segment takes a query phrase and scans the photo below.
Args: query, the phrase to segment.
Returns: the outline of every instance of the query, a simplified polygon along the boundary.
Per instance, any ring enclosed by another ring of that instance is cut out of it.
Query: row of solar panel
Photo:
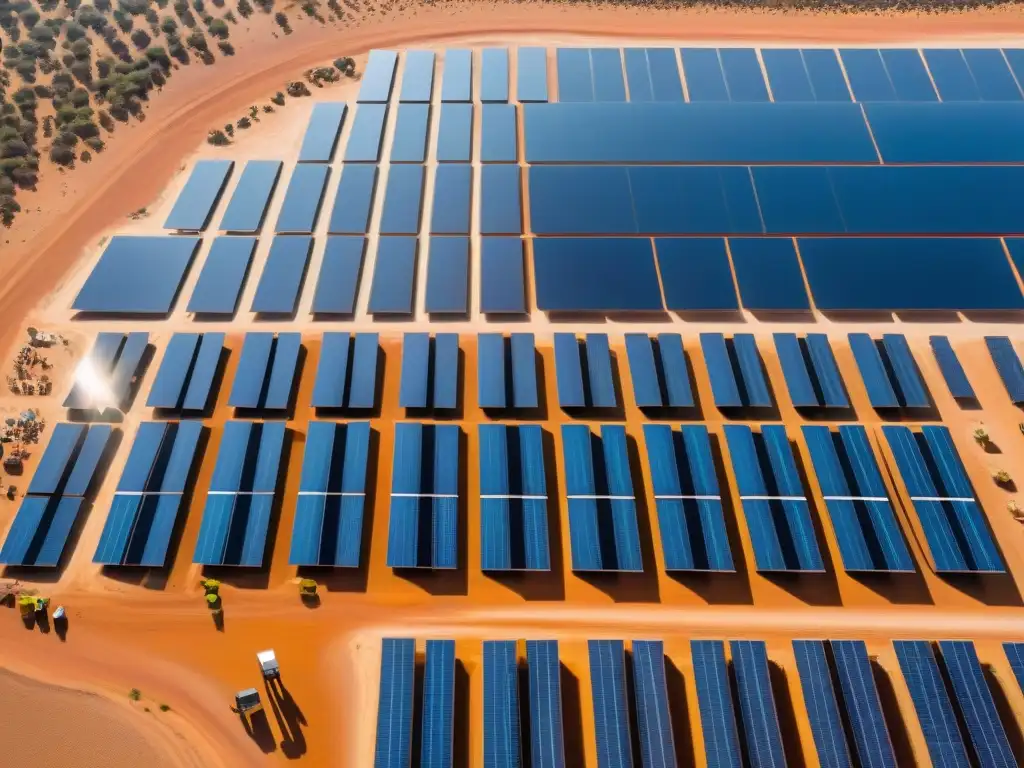
[[[973,641],[893,641],[899,664],[933,765],[964,767],[976,764],[1001,768],[1016,765],[1007,730],[1017,724],[1003,721]],[[676,768],[678,753],[673,725],[687,716],[672,709],[686,706],[670,692],[663,641],[632,640],[629,658],[622,640],[588,640],[588,656],[596,754],[599,766],[632,767],[635,756],[644,768]],[[788,760],[775,697],[777,686],[764,641],[691,640],[690,646],[704,751],[708,766],[784,766]],[[896,768],[897,757],[876,679],[881,674],[862,640],[793,640],[793,649],[806,711],[819,764],[837,767]],[[520,768],[523,764],[556,768],[566,765],[561,689],[562,668],[557,641],[525,641],[529,724],[520,721],[522,671],[517,640],[483,642],[483,759],[488,768]],[[416,655],[415,640],[384,638],[382,644],[374,768],[399,768],[413,764]],[[451,640],[426,640],[418,765],[452,766],[455,700],[455,643]],[[1024,688],[1023,643],[1003,644],[1019,685]],[[529,753],[521,742],[529,737]]]
[[[697,102],[793,102],[852,101],[868,102],[891,101],[925,102],[946,101],[1023,101],[1021,85],[1024,80],[1024,49],[886,49],[852,48],[835,49],[735,48],[681,48],[678,56],[671,48],[560,48],[556,49],[558,102],[688,101]]]
[[[816,309],[823,312],[928,310],[949,312],[1018,311],[1024,308],[1024,299],[1002,241],[996,238],[868,237],[796,239],[782,238],[683,238],[548,237],[532,239],[533,263],[537,308],[545,312],[582,313],[739,311],[741,305],[749,311],[810,311],[808,288]],[[1024,265],[1024,251],[1018,238],[1004,239],[1017,269]],[[588,188],[588,199],[601,197]],[[564,211],[573,209],[562,202],[558,206]]]
[[[387,563],[394,568],[457,568],[463,437],[460,426],[396,423]],[[602,425],[599,436],[584,425],[561,426],[572,570],[643,571],[629,439],[622,425]],[[711,437],[704,426],[645,425],[644,434],[666,570],[675,571],[734,571]],[[946,427],[882,427],[938,572],[1002,572],[1005,567]],[[548,570],[550,563],[544,436],[540,426],[480,425],[479,430],[482,569],[487,570]],[[163,565],[203,428],[201,422],[144,422],[135,437],[96,555],[97,563]],[[849,572],[916,570],[864,427],[802,428],[844,565]],[[803,484],[785,427],[725,425],[724,433],[759,572],[825,570]],[[369,423],[309,422],[289,561],[295,565],[359,566],[370,433]],[[261,566],[286,433],[283,423],[231,422],[222,439],[195,555],[196,562]],[[62,496],[84,497],[107,444],[109,429],[85,441],[82,427],[67,425],[55,431],[1,555],[21,564],[56,565],[81,505],[69,505],[59,522],[42,511],[59,503]],[[52,541],[44,556],[39,553],[42,540]]]

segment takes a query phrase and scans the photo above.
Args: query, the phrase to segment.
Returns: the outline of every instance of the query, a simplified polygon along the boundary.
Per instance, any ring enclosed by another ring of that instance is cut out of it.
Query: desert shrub
[[[161,66],[168,67],[170,66],[170,59],[165,49],[161,47],[152,47],[146,50],[146,58],[151,62],[160,64]]]
[[[76,120],[68,126],[69,130],[81,139],[96,138],[99,134],[99,128],[95,123],[88,121]]]
[[[253,6],[246,0],[238,0],[237,4],[236,6],[239,14],[244,18],[249,18],[253,12]]]
[[[281,92],[277,92],[270,100],[275,104],[279,106],[283,106],[285,102],[285,95]]]
[[[208,143],[219,146],[226,145],[230,143],[226,135],[221,130],[211,130],[208,135]]]
[[[84,139],[84,143],[94,151],[99,152],[105,148],[105,143],[97,136],[93,136]]]
[[[76,107],[83,107],[88,106],[90,99],[89,92],[82,88],[77,88],[70,94],[69,99],[72,105]]]
[[[237,122],[238,128],[243,129],[247,129],[251,126],[251,122],[250,118],[246,117],[241,117]]]
[[[0,221],[6,228],[11,226],[17,213],[21,212],[21,208],[13,196],[8,195],[0,196]]]
[[[349,57],[342,57],[334,60],[334,66],[345,75],[350,77],[355,74],[355,62],[353,58]]]
[[[27,29],[31,29],[39,23],[41,17],[38,11],[34,8],[30,8],[20,13],[20,18],[22,22]]]
[[[20,59],[15,66],[15,69],[23,79],[30,81],[34,78],[36,71],[36,62],[32,59]]]
[[[165,16],[160,23],[160,29],[167,35],[171,35],[176,33],[178,29],[178,23],[173,17]]]
[[[113,15],[114,15],[115,22],[120,30],[126,33],[131,32],[134,26],[134,21],[131,16],[119,11],[115,11]]]
[[[228,38],[230,34],[230,30],[226,22],[220,19],[214,19],[208,26],[209,31],[212,36],[222,39]]]
[[[90,58],[91,54],[91,47],[89,41],[84,38],[75,41],[71,44],[70,51],[76,58],[82,60]]]
[[[94,8],[90,6],[83,6],[76,16],[77,22],[70,22],[66,27],[65,32],[67,39],[73,41],[85,37],[86,33],[86,28],[90,28],[98,32],[104,28],[107,22],[105,17]]]
[[[103,57],[97,63],[97,73],[101,79],[109,77],[116,63],[115,59],[108,57]]]
[[[44,25],[40,25],[33,28],[29,33],[29,38],[39,43],[48,44],[47,47],[53,47],[55,36],[55,32],[48,26]]]
[[[235,51],[233,45],[229,42],[225,40],[219,40],[217,44],[219,49],[224,55],[229,56],[234,55]]]
[[[203,34],[198,30],[196,30],[191,33],[187,39],[187,45],[192,48],[198,51],[208,51],[208,44]]]
[[[22,157],[27,156],[30,152],[30,148],[26,142],[19,138],[7,141],[0,146],[0,157],[5,158]]]
[[[74,162],[75,156],[74,152],[70,147],[60,144],[55,143],[51,148],[49,154],[50,160],[59,165],[68,166]]]
[[[92,79],[92,69],[91,62],[87,61],[75,61],[69,68],[72,74],[82,83],[89,83]]]
[[[15,187],[13,180],[5,176],[0,176],[0,197],[8,196],[14,193]]]
[[[11,171],[11,178],[17,185],[23,188],[34,188],[37,182],[37,169],[26,164],[22,166],[15,168]],[[33,162],[38,162],[33,155],[32,157]]]
[[[83,163],[87,163],[91,161],[92,157],[91,153],[87,150],[83,150],[80,155],[80,158]]]
[[[142,29],[136,29],[131,36],[132,43],[140,50],[143,50],[149,46],[152,41],[152,39],[146,31]]]
[[[113,119],[107,111],[101,110],[98,115],[98,120],[101,127],[111,133],[115,129],[115,125]]]
[[[74,55],[70,53],[62,55],[62,61],[65,66],[69,67],[77,61]]]
[[[286,31],[288,31],[289,27],[288,19],[286,15],[282,12],[277,12],[274,17],[275,21],[280,27]]]

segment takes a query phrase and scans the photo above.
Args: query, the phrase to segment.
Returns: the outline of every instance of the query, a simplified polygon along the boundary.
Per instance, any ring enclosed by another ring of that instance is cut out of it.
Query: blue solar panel
[[[428,384],[429,380],[431,343],[429,333],[406,333],[403,337],[400,391],[399,396],[399,406],[407,408],[426,408],[429,403],[429,395]]]
[[[563,408],[577,407],[581,408],[586,406],[585,394],[579,344],[575,335],[568,333],[555,333],[554,338],[554,344],[557,388],[559,405]]]
[[[689,369],[680,334],[662,333],[657,336],[657,344],[661,366],[661,370],[667,403],[671,407],[693,407],[694,402],[689,379]]]
[[[677,571],[730,571],[734,568],[724,522],[720,493],[711,452],[707,429],[702,426],[683,426],[678,436],[666,425],[647,425],[643,428],[652,481],[666,570]]]
[[[730,641],[730,648],[743,729],[751,764],[761,766],[784,766],[786,763],[772,690],[765,643],[761,641]]]
[[[125,337],[124,333],[108,332],[102,332],[97,335],[94,343],[81,365],[86,368],[82,373],[76,372],[75,382],[63,404],[66,408],[86,409],[100,404],[94,402],[97,398],[89,394],[79,379],[84,375],[92,374],[106,377],[112,373],[117,359],[125,343]]]
[[[934,102],[938,101],[936,92],[919,51],[915,49],[881,49],[881,55],[890,81],[897,99],[904,102]]]
[[[725,248],[725,241],[719,238],[656,238],[655,245],[659,272],[664,289],[665,305],[668,310],[695,311],[738,310],[739,304],[731,269]]]
[[[92,425],[88,430],[82,443],[63,490],[63,497],[84,496],[88,494],[98,471],[100,463],[104,458],[114,429],[108,425]]]
[[[410,639],[383,638],[374,761],[374,768],[407,768],[411,765],[413,726],[415,658],[415,641]]]
[[[973,642],[944,640],[939,642],[942,657],[971,741],[980,764],[1008,768],[1017,765],[1008,740],[1007,735],[996,708],[994,700]]]
[[[578,48],[557,48],[556,54],[558,93],[558,102],[594,102],[594,89],[590,53],[588,49]]]
[[[478,403],[481,408],[503,408],[507,407],[506,392],[506,376],[505,365],[506,349],[504,337],[498,333],[482,333],[477,335],[477,359]]]
[[[689,101],[694,102],[717,101],[722,102],[730,100],[718,50],[709,48],[685,48],[680,50],[681,59]]]
[[[774,102],[810,102],[816,99],[801,51],[797,49],[782,49],[766,48],[761,50],[761,56]]]
[[[512,371],[512,379],[513,401],[516,408],[538,408],[535,341],[533,333],[512,333],[510,339]]]
[[[345,163],[375,163],[379,161],[381,145],[388,108],[386,104],[359,104],[355,111],[355,115],[345,151],[344,159]]]
[[[649,240],[634,238],[541,238],[534,240],[534,264],[537,308],[545,311],[586,312],[630,312],[661,311],[663,306],[659,281]],[[582,271],[590,275],[587,281],[572,279]],[[484,170],[502,168],[506,166],[486,166]]]
[[[1024,643],[1014,642],[1006,642],[1002,644],[1014,675],[1023,692],[1024,690]]]
[[[228,404],[233,407],[250,408],[258,408],[267,376],[274,344],[274,334],[267,332],[250,332],[245,336],[232,390],[229,396]]]
[[[378,333],[361,333],[356,335],[353,350],[352,372],[348,398],[348,407],[355,409],[373,409],[376,404],[377,376],[377,363],[380,355]]]
[[[196,162],[188,179],[164,224],[164,229],[170,229],[195,232],[204,230],[219,199],[234,165],[232,160],[201,160]]]
[[[539,47],[519,47],[517,51],[517,99],[521,102],[548,102],[547,74],[547,52],[545,48]]]
[[[434,52],[426,50],[410,50],[405,55],[400,101],[430,103],[433,89],[435,58]]]
[[[380,226],[380,234],[416,235],[419,228],[424,182],[424,167],[420,165],[397,165],[390,168]]]
[[[447,103],[442,105],[441,110],[436,150],[436,157],[439,162],[462,162],[467,163],[471,161],[473,128],[473,105],[468,103]]]
[[[682,102],[684,97],[675,50],[668,48],[647,48],[646,52],[651,82],[653,101],[658,102]]]
[[[56,425],[28,488],[28,494],[55,494],[63,482],[73,455],[82,441],[87,429],[85,425],[66,423],[61,423]]]
[[[617,404],[614,376],[608,338],[607,334],[586,334],[586,349],[590,398],[590,406],[598,408],[614,408]]]
[[[849,719],[851,733],[859,763],[866,768],[895,768],[896,762],[892,744],[888,732],[865,643],[858,640],[830,641],[845,710]]]
[[[836,51],[832,49],[802,49],[801,53],[809,76],[816,101],[851,101],[851,95],[838,58]]]
[[[822,405],[815,390],[799,339],[792,333],[774,333],[773,338],[791,401],[796,408],[812,408]]]
[[[82,498],[50,496],[39,497],[29,496],[23,500],[0,553],[0,563],[38,567],[55,567],[59,565],[72,529],[85,502]]]
[[[252,160],[247,163],[220,223],[220,229],[227,232],[248,233],[256,233],[261,229],[265,214],[280,175],[282,163],[276,160]]]
[[[791,239],[731,238],[729,245],[743,307],[751,311],[800,310],[809,310],[810,306],[800,267]]]
[[[525,137],[525,154],[527,163],[724,163],[878,163],[878,155],[858,104],[785,103],[559,103],[555,104],[529,104],[522,106]],[[695,102],[690,73],[684,55],[683,65],[691,100]],[[759,125],[759,131],[736,131],[736,125]],[[593,125],[601,125],[601,131],[593,131]]]
[[[771,407],[772,401],[759,352],[753,334],[734,334],[732,341],[738,368],[742,379],[744,404],[753,407]]]
[[[972,400],[976,397],[972,386],[947,336],[934,336],[929,337],[930,344],[938,364],[951,395],[955,398]]]
[[[332,160],[347,110],[347,105],[343,102],[321,102],[314,105],[313,109],[299,153],[299,162],[315,162],[328,163]]]
[[[277,336],[274,347],[273,362],[270,370],[265,393],[262,397],[261,406],[267,409],[286,409],[289,405],[294,385],[301,345],[301,333],[282,333]]]
[[[275,233],[311,233],[314,229],[331,167],[326,164],[303,164],[295,165],[275,228]]]
[[[390,159],[391,163],[423,163],[426,156],[426,149],[430,112],[430,104],[401,104],[398,108],[397,120],[393,138]]]
[[[379,239],[373,277],[369,299],[368,310],[370,314],[411,314],[413,310],[413,296],[415,281],[417,242],[416,237],[388,237]]]
[[[1010,339],[1004,336],[998,337],[986,336],[985,340],[992,360],[1011,400],[1015,404],[1024,403],[1024,369]]]
[[[250,266],[257,242],[256,238],[242,237],[217,237],[213,243],[190,299],[187,309],[189,313],[204,314],[223,314],[233,316],[237,310],[238,303]]]
[[[867,333],[852,333],[848,336],[851,349],[861,374],[871,405],[875,408],[898,408],[900,404],[891,383],[883,361],[875,341]]]
[[[619,49],[599,48],[590,49],[591,68],[593,80],[594,100],[600,102],[625,102],[627,97],[623,77],[621,54]]]
[[[455,640],[426,640],[426,658],[423,683],[422,730],[419,765],[423,768],[451,768],[453,757],[454,725]]]
[[[528,670],[530,722],[530,765],[534,768],[561,768],[565,765],[560,684],[560,666],[557,640],[526,640]]]
[[[348,164],[343,167],[337,188],[334,206],[327,232],[339,234],[365,234],[369,225],[377,179],[377,165]]]
[[[481,68],[480,101],[485,102],[507,102],[509,98],[509,61],[508,50],[504,48],[484,48],[481,52]]]
[[[723,48],[718,50],[730,102],[768,102],[768,93],[757,52],[751,48]]]
[[[167,314],[173,306],[182,282],[200,242],[199,238],[164,236],[113,236],[71,306],[76,311],[103,314]]]
[[[634,640],[632,646],[633,673],[637,718],[642,764],[645,768],[675,768],[676,760],[666,682],[663,645],[662,641]]]
[[[976,101],[980,99],[976,83],[959,49],[924,49],[922,52],[940,97],[944,102],[957,101]]]
[[[223,352],[225,333],[203,333],[201,339],[199,349],[192,367],[191,374],[181,407],[187,411],[202,411],[206,409],[220,365]]]
[[[962,53],[978,86],[980,98],[984,101],[1021,101],[1021,91],[1001,50],[988,48],[989,49],[962,49]]]
[[[800,680],[813,738],[821,765],[837,768],[852,768],[853,764],[844,734],[844,730],[823,640],[793,640],[793,646]]]
[[[517,143],[516,107],[512,105],[504,104],[484,104],[482,108],[482,118],[481,161],[485,163],[490,162],[505,162],[514,163],[518,160]]]
[[[658,374],[651,338],[645,334],[625,334],[625,341],[635,402],[638,407],[659,407],[665,405]]]
[[[201,334],[185,333],[175,333],[166,347],[164,356],[146,402],[147,407],[168,408],[176,408],[180,407],[193,365],[193,361],[201,338]]]
[[[927,408],[931,404],[905,336],[901,334],[884,334],[882,339],[888,361],[892,369],[899,390],[898,395],[901,405],[913,408]]]
[[[295,312],[305,277],[314,239],[310,236],[298,236],[278,235],[274,239],[250,308],[255,313],[291,315]]]
[[[522,240],[518,237],[485,237],[481,240],[480,271],[480,308],[483,313],[522,313],[526,311],[524,266]]]
[[[480,229],[482,234],[510,234],[522,232],[522,212],[520,194],[520,170],[518,165],[483,165],[481,173]]]
[[[350,345],[350,333],[325,332],[322,339],[319,362],[311,400],[313,407],[340,408],[344,406],[346,383],[348,376]]]
[[[827,335],[812,333],[807,335],[805,340],[811,365],[821,391],[821,398],[825,407],[848,408],[848,400],[842,378],[828,339]]]
[[[629,724],[629,703],[627,698],[623,640],[589,640],[588,645],[598,764],[601,768],[612,768],[616,766],[629,768],[633,765]]]
[[[473,52],[469,49],[445,49],[443,61],[443,77],[441,98],[443,102],[471,102],[472,95]]]
[[[362,103],[369,102],[373,103],[386,102],[390,99],[397,63],[398,54],[393,51],[375,49],[370,51],[369,57],[364,71],[361,78],[361,84],[357,102]]]
[[[624,53],[624,63],[629,92],[629,101],[634,102],[648,102],[654,100],[650,69],[646,49],[640,48],[625,48]]]
[[[725,338],[722,334],[714,333],[701,333],[700,342],[711,383],[714,402],[719,408],[728,407],[741,407],[743,402]]]
[[[483,731],[484,768],[521,768],[521,736],[520,732],[517,645],[516,641],[485,641],[483,645],[484,680]]]
[[[328,236],[311,309],[314,314],[337,314],[350,315],[354,313],[366,242],[364,237],[344,236]]]
[[[823,426],[806,426],[802,427],[825,503],[837,538],[843,563],[847,571],[914,571],[914,565],[888,500],[886,490],[866,433],[862,426],[841,426],[838,434]]]
[[[899,100],[878,49],[869,49],[851,48],[838,50],[856,101],[894,101]]]
[[[468,237],[432,237],[430,243],[427,272],[425,308],[428,313],[437,314],[467,314],[469,307],[469,276],[470,246]]]
[[[470,231],[472,181],[472,167],[468,164],[442,164],[437,167],[435,174],[433,200],[438,202],[432,209],[431,234],[469,235]]]
[[[126,337],[111,375],[110,386],[110,393],[111,403],[120,406],[124,406],[136,382],[136,376],[143,357],[149,348],[149,332],[129,332]]]
[[[925,641],[898,641],[894,643],[896,654],[918,716],[932,762],[937,765],[966,767],[971,765],[962,737],[959,731],[954,711],[930,644]]]
[[[691,648],[704,746],[708,764],[725,768],[741,768],[743,764],[740,749],[737,728],[724,652],[724,646],[721,641],[703,640],[691,640]]]
[[[458,404],[458,383],[459,357],[460,353],[457,333],[437,333],[434,340],[433,381],[432,404],[435,409],[456,409]]]

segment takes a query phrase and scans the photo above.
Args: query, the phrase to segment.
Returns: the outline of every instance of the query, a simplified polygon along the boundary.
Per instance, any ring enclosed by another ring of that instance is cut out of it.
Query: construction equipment
[[[280,677],[280,668],[273,650],[268,650],[257,653],[257,658],[259,662],[264,679],[276,679]]]

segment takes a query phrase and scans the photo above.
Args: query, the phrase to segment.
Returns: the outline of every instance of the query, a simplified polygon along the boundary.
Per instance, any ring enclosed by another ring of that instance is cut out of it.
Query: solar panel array
[[[319,362],[310,405],[316,408],[331,409],[372,410],[377,404],[377,382],[380,351],[378,333],[356,333],[327,332],[323,335]]]
[[[120,409],[126,406],[137,383],[137,374],[146,354],[150,349],[148,332],[132,332],[127,334],[107,332],[101,332],[97,336],[92,348],[80,363],[70,392],[64,401],[63,406],[76,411],[106,411],[108,407]]]
[[[556,332],[554,339],[556,374],[559,404],[563,409],[580,408],[616,408],[618,401],[608,336],[604,334],[587,334],[585,345],[581,345],[574,334]]]
[[[485,409],[532,409],[538,407],[538,388],[534,334],[512,333],[507,340],[500,334],[485,333],[477,336],[478,359],[477,363],[478,383],[478,404]]]
[[[147,407],[170,410],[193,411],[204,411],[208,405],[215,386],[215,381],[224,351],[225,333],[175,333],[167,345],[164,356],[146,402]]]
[[[904,409],[930,408],[930,399],[905,336],[901,334],[884,334],[880,343],[864,333],[850,333],[849,341],[872,406],[877,409],[900,408]]]
[[[458,407],[459,360],[460,356],[458,335],[451,333],[436,334],[432,339],[429,333],[406,333],[403,339],[399,406],[409,409],[420,409],[451,410]]]
[[[246,409],[284,410],[288,408],[294,392],[296,371],[301,350],[301,334],[295,333],[250,332],[245,335],[233,386],[227,404],[233,408]]]

